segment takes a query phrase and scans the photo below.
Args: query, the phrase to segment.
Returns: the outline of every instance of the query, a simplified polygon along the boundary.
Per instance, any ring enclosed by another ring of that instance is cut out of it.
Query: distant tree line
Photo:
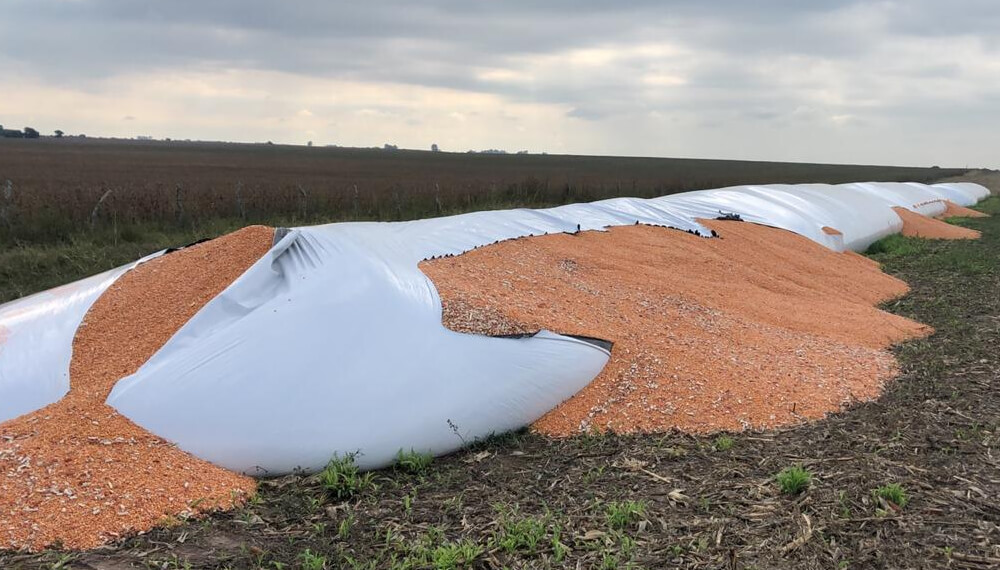
[[[0,134],[5,138],[28,138],[32,139],[41,137],[39,133],[36,129],[30,127],[26,127],[22,130],[12,129],[7,129],[0,125]]]
[[[36,139],[40,138],[40,134],[39,131],[31,127],[25,127],[21,130],[15,129],[8,129],[0,125],[0,137],[5,138],[13,138]],[[64,131],[58,129],[54,131],[54,138],[61,138],[65,135]]]

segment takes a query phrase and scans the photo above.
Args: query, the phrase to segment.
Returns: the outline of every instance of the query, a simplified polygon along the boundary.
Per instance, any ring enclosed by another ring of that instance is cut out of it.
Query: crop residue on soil
[[[270,248],[274,230],[254,225],[223,237],[148,261],[123,275],[94,303],[77,332],[70,369],[71,391],[60,401],[0,425],[0,548],[38,549],[57,543],[69,548],[91,548],[126,534],[146,530],[167,518],[233,506],[255,491],[255,482],[188,455],[162,439],[144,431],[103,402],[118,379],[133,373],[205,304],[225,288]]]
[[[928,239],[976,239],[981,237],[981,232],[971,229],[953,225],[943,221],[922,215],[918,213],[899,207],[892,208],[903,221],[902,235],[909,237],[918,237]],[[950,214],[946,211],[944,215],[961,216],[962,214]]]
[[[874,399],[898,368],[887,346],[932,332],[929,327],[875,308],[878,303],[906,293],[906,283],[882,273],[877,263],[853,253],[837,253],[785,230],[732,221],[702,221],[722,237],[709,240],[674,230],[647,226],[614,227],[605,232],[549,235],[506,241],[454,257],[422,262],[421,269],[434,281],[443,301],[445,326],[461,332],[488,334],[547,330],[606,339],[615,342],[610,363],[590,385],[536,422],[535,430],[561,437],[589,429],[609,429],[620,433],[662,431],[675,428],[693,432],[775,427],[821,417],[854,401]]]

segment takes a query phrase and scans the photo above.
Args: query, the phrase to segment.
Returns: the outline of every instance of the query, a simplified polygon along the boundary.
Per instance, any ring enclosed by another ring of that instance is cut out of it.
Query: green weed
[[[373,480],[375,474],[369,473],[362,474],[355,463],[353,454],[349,454],[342,457],[335,457],[331,459],[327,466],[320,474],[321,483],[328,493],[338,499],[350,499],[368,490],[376,488]]]
[[[464,539],[456,543],[452,542],[446,542],[432,549],[429,556],[431,565],[435,570],[450,570],[468,565],[478,558],[484,552],[484,548],[468,540]]]
[[[355,520],[353,513],[351,513],[340,522],[338,526],[338,537],[342,540],[347,540],[350,536]]]
[[[779,472],[776,478],[782,493],[792,495],[800,493],[804,491],[810,486],[812,477],[810,472],[800,466],[792,466],[786,468]]]
[[[406,472],[414,474],[420,474],[427,471],[434,459],[433,454],[417,452],[412,449],[408,452],[404,452],[402,449],[398,451],[394,468]]]
[[[303,570],[325,570],[327,567],[327,558],[311,552],[308,548],[301,553],[300,552],[299,558]]]
[[[515,508],[509,508],[503,505],[495,505],[494,509],[500,514],[499,527],[492,537],[492,543],[504,551],[510,553],[518,553],[533,554],[537,552],[539,544],[543,543],[548,535],[548,519],[520,515]]]
[[[605,515],[608,526],[614,529],[622,529],[631,524],[638,521],[646,515],[648,508],[646,501],[630,501],[612,502],[607,504],[605,510]]]
[[[735,444],[735,440],[731,437],[727,435],[721,435],[715,439],[713,446],[715,450],[723,452],[728,451],[733,448]]]
[[[909,500],[903,487],[897,483],[891,483],[879,487],[873,490],[873,497],[877,499],[882,499],[891,504],[901,508],[905,506]]]

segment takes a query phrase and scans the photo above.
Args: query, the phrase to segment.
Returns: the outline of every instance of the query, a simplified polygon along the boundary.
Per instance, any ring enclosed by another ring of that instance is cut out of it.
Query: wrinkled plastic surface
[[[386,465],[400,449],[444,454],[480,437],[527,425],[589,383],[605,365],[610,353],[586,342],[545,332],[527,339],[501,339],[455,333],[441,326],[440,301],[434,288],[417,268],[410,232],[404,224],[339,224],[295,230],[184,326],[144,367],[116,385],[107,402],[151,431],[178,443],[185,450],[236,471],[258,475],[322,468],[333,454],[358,452],[357,463],[366,468]]]
[[[119,276],[139,262],[135,262],[91,277],[0,305],[0,422],[11,419],[58,401],[69,391],[69,368],[72,351],[72,341],[83,318],[93,303]]]
[[[640,223],[710,234],[697,220],[735,214],[745,220],[793,231],[835,250],[862,250],[883,236],[900,231],[902,223],[891,207],[899,206],[928,215],[941,214],[946,199],[968,207],[989,194],[976,184],[857,183],[831,186],[822,184],[747,186],[684,193],[647,200],[623,198],[537,210],[493,211],[402,223],[347,223],[294,229],[233,284],[206,305],[139,370],[116,385],[107,402],[148,430],[211,462],[254,475],[320,469],[333,454],[359,452],[358,463],[365,468],[385,466],[401,448],[444,454],[478,437],[528,424],[590,382],[606,363],[609,353],[589,343],[547,332],[525,339],[501,339],[454,333],[442,327],[440,300],[432,283],[416,267],[423,258],[460,253],[501,240],[546,233],[591,230]],[[120,269],[0,307],[0,399],[0,419],[6,419],[55,401],[65,393],[74,332],[90,305],[124,269]]]

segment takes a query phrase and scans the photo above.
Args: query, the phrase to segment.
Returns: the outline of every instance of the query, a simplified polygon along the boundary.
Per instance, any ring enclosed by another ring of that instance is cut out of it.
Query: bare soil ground
[[[263,482],[258,498],[240,510],[166,527],[89,552],[0,553],[0,568],[144,568],[728,568],[986,568],[1000,566],[1000,430],[1000,356],[1000,198],[981,204],[995,216],[961,223],[984,233],[981,240],[933,241],[899,237],[880,249],[877,260],[912,287],[911,294],[885,307],[892,312],[934,326],[936,334],[895,348],[903,373],[878,400],[799,428],[699,438],[675,433],[658,436],[591,436],[556,440],[524,433],[494,437],[413,473],[398,469],[375,474],[376,487],[347,502],[334,500],[315,477],[294,476]],[[775,480],[776,473],[795,464],[812,473],[811,485],[799,495],[782,494]],[[893,483],[901,485],[908,500],[902,508],[873,496],[873,490]]]

